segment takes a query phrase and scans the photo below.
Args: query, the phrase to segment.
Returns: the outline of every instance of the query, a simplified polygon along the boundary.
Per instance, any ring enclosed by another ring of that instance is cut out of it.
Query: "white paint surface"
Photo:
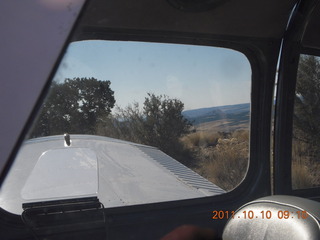
[[[73,143],[71,148],[63,148],[64,140],[63,136],[46,137],[27,141],[22,147],[12,168],[0,190],[0,207],[8,211],[18,214],[22,213],[22,203],[29,202],[35,202],[41,198],[59,199],[64,198],[74,198],[86,195],[91,195],[97,191],[97,196],[106,208],[111,207],[160,202],[195,198],[216,195],[225,192],[213,184],[203,179],[203,184],[211,185],[217,189],[213,192],[205,191],[180,178],[167,168],[161,165],[146,152],[155,153],[158,157],[175,164],[177,161],[155,148],[104,137],[80,135],[70,135]],[[180,170],[191,176],[195,174],[192,170],[178,163]],[[95,157],[98,162],[98,180],[95,168]],[[89,171],[83,170],[83,166],[93,166]],[[60,169],[60,173],[55,175],[56,169]],[[94,186],[98,182],[98,191]],[[140,149],[149,149],[144,152]],[[81,184],[83,187],[78,188]]]

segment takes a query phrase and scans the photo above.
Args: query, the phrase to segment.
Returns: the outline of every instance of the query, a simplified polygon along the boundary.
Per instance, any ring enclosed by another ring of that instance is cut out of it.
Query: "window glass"
[[[293,132],[292,166],[292,185],[293,189],[311,188],[313,187],[320,186],[320,178],[319,174],[320,170],[320,101],[320,58],[312,55],[301,55],[300,58],[297,76],[294,111]]]
[[[224,193],[235,188],[244,178],[247,168],[249,156],[249,131],[250,109],[251,71],[249,62],[244,55],[233,50],[203,46],[121,41],[81,41],[70,44],[50,87],[50,91],[24,144],[0,193],[0,203],[5,209],[17,213],[21,212],[21,202],[42,200],[41,196],[50,195],[50,199],[54,198],[55,190],[57,198],[63,194],[57,191],[65,189],[63,183],[75,184],[80,173],[95,176],[98,170],[98,186],[90,185],[90,189],[97,189],[97,195],[105,207],[109,207],[211,196]],[[53,186],[51,181],[61,174],[68,175],[67,171],[74,171],[72,181],[58,181],[63,186]],[[42,181],[47,177],[39,172],[47,171],[51,177],[48,192]],[[89,152],[97,162],[94,169],[83,152]],[[79,157],[76,165],[65,164],[71,154],[73,158]],[[64,156],[54,163],[44,164],[54,160],[57,152]],[[73,197],[82,196],[84,192],[93,192],[79,190]],[[43,156],[44,153],[50,153],[50,158]],[[72,153],[63,150],[73,148]],[[37,196],[32,199],[23,196]],[[28,189],[32,189],[33,193],[28,193]],[[89,165],[91,170],[87,171]]]

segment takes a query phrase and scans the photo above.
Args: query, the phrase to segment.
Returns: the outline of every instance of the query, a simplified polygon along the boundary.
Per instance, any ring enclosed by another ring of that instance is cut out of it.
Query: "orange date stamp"
[[[212,211],[212,219],[220,219],[218,220],[231,218],[234,219],[286,219],[307,219],[309,215],[306,211],[284,211],[280,210],[276,211],[265,210],[259,211],[251,211],[253,210],[245,211],[247,210],[241,211],[237,211],[239,212],[231,211],[216,210]]]

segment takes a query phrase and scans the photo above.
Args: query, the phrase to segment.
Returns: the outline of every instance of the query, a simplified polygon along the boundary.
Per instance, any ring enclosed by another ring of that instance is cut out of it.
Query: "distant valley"
[[[186,119],[187,119],[192,123],[196,130],[201,131],[221,131],[228,132],[236,130],[245,129],[249,129],[250,109],[250,103],[245,103],[243,104],[229,105],[216,107],[204,108],[191,110],[187,110],[182,113]]]

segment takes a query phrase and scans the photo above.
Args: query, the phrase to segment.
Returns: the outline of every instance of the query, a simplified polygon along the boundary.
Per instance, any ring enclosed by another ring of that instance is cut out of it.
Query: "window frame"
[[[274,77],[276,71],[277,55],[277,50],[281,44],[275,42],[271,44],[263,42],[258,44],[251,42],[246,39],[231,38],[226,41],[218,38],[218,40],[210,40],[210,38],[216,38],[216,36],[202,36],[186,34],[179,34],[169,37],[162,37],[162,42],[169,43],[178,43],[199,45],[229,48],[244,54],[250,63],[252,72],[251,108],[250,131],[250,143],[249,166],[247,174],[245,178],[237,188],[225,194],[211,197],[206,197],[197,199],[181,200],[182,201],[188,201],[192,204],[208,204],[213,202],[222,209],[228,205],[224,202],[236,197],[237,201],[231,201],[228,207],[235,208],[244,203],[259,197],[271,194],[270,175],[270,136],[271,128],[270,124],[272,104]],[[139,31],[133,35],[125,32],[119,34],[113,33],[103,34],[103,38],[109,40],[124,40],[158,42],[160,36],[166,36],[166,34],[155,32]],[[41,104],[37,104],[37,109],[34,113],[33,119]],[[155,203],[154,205],[170,204],[168,203]],[[260,98],[262,94],[265,98]],[[101,39],[100,35],[95,34]]]
[[[246,56],[251,66],[252,73],[251,84],[251,97],[250,144],[249,165],[246,177],[237,188],[225,194],[209,197],[168,202],[137,205],[115,208],[110,208],[106,210],[112,219],[112,226],[123,225],[130,225],[131,229],[136,229],[136,224],[148,226],[150,222],[148,219],[155,219],[156,214],[160,218],[166,219],[169,225],[174,225],[178,219],[186,221],[195,222],[201,225],[208,225],[208,219],[212,218],[211,214],[213,210],[231,211],[248,202],[257,198],[271,194],[271,175],[270,171],[271,145],[270,141],[271,135],[271,125],[273,101],[273,95],[276,71],[277,64],[281,41],[273,39],[261,39],[242,37],[223,36],[192,33],[176,33],[160,31],[135,30],[99,29],[95,28],[91,29],[85,28],[83,33],[78,29],[74,30],[79,33],[77,38],[72,37],[72,41],[78,41],[87,39],[114,40],[122,40],[173,43],[177,43],[219,47],[229,48],[242,53]],[[34,108],[33,112],[19,139],[24,139],[25,135],[32,124],[48,91],[53,73],[42,92],[41,97]],[[14,228],[18,227],[23,228],[20,216],[12,214],[0,209],[0,217],[9,220],[14,224]],[[211,223],[218,229],[222,229],[228,219],[221,219]],[[137,223],[135,219],[142,215],[148,220],[142,220]],[[174,216],[168,220],[166,216]],[[17,146],[15,153],[18,151],[19,147]],[[61,63],[57,62],[56,68]],[[130,215],[130,218],[124,217]]]

